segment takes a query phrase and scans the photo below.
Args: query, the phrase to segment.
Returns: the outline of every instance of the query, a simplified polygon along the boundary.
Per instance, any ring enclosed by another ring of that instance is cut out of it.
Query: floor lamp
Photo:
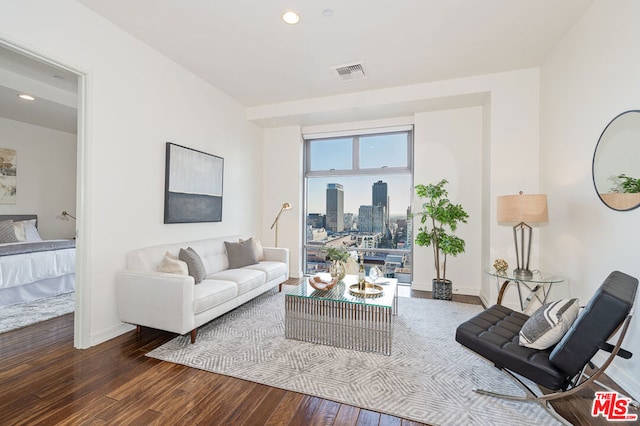
[[[535,224],[548,222],[547,198],[544,194],[524,194],[521,190],[518,195],[499,196],[497,199],[497,219],[499,224],[509,224],[516,223],[513,227],[514,242],[516,251],[517,267],[513,272],[515,277],[521,279],[531,279],[533,275],[529,268],[532,234],[532,227],[528,224]]]
[[[274,221],[270,228],[270,229],[274,229],[274,225],[276,227],[275,234],[275,247],[278,247],[278,225],[279,219],[283,211],[289,210],[292,208],[290,203],[287,202],[283,203],[283,204]]]

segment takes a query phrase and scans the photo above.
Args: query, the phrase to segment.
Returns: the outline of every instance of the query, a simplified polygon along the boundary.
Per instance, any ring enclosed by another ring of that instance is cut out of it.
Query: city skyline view
[[[327,184],[336,183],[343,185],[344,199],[344,213],[351,213],[357,216],[360,206],[372,204],[372,189],[374,183],[381,180],[388,184],[388,194],[390,203],[389,216],[405,215],[410,203],[413,189],[411,175],[405,175],[363,176],[348,176],[313,178],[307,179],[307,214],[315,213],[326,214],[326,194]]]

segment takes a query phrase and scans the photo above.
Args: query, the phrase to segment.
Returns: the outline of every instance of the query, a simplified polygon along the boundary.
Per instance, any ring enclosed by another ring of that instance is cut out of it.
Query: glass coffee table
[[[397,279],[389,278],[380,278],[374,283],[382,288],[382,294],[377,297],[363,297],[352,294],[350,286],[357,283],[358,279],[356,275],[348,275],[329,290],[316,290],[308,282],[308,277],[290,293],[285,295],[285,338],[369,352],[379,352],[389,356],[391,351],[393,324],[393,316],[397,315]]]

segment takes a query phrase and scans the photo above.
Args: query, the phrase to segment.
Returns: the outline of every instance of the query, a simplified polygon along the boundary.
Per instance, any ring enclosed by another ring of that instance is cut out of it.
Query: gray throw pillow
[[[12,220],[6,220],[4,221],[0,221],[0,243],[10,243],[19,242],[18,238],[17,238],[13,222]]]
[[[548,348],[559,342],[577,318],[579,309],[577,298],[571,299],[564,299],[548,303],[539,308],[524,324],[519,333],[519,345],[529,347],[534,349],[543,350]]]
[[[186,249],[180,249],[179,254],[179,260],[183,261],[187,264],[188,270],[189,275],[193,277],[196,284],[200,283],[204,278],[206,274],[205,268],[203,263],[199,255],[190,246]]]
[[[251,238],[238,243],[225,241],[225,243],[230,269],[235,269],[259,263],[255,251],[253,242]]]

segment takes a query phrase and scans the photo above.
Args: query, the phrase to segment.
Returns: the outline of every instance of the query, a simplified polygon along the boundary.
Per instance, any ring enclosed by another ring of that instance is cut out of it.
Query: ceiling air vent
[[[357,62],[359,63],[346,64],[334,67],[333,68],[336,72],[340,81],[344,82],[362,80],[367,78],[363,66],[363,62]]]

